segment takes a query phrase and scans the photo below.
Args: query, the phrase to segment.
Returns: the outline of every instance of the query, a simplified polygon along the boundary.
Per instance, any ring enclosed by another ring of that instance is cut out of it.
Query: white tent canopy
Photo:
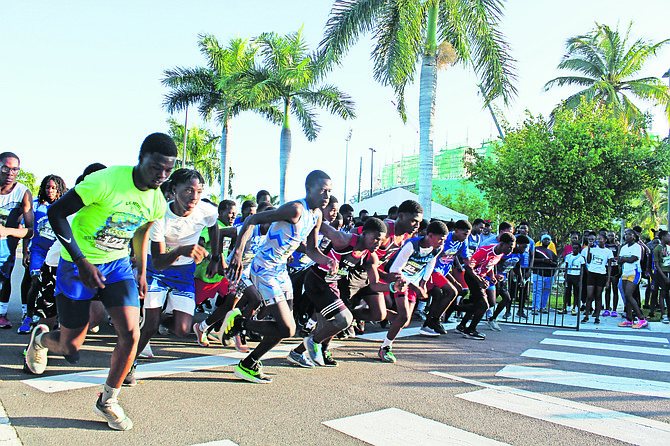
[[[386,215],[389,208],[393,206],[399,206],[403,201],[410,200],[418,201],[418,195],[401,188],[396,188],[391,190],[353,204],[354,212],[354,216],[357,217],[360,210],[365,209],[372,215],[376,213],[379,215]],[[452,220],[468,219],[467,215],[460,213],[433,201],[432,204],[431,217],[447,221]]]

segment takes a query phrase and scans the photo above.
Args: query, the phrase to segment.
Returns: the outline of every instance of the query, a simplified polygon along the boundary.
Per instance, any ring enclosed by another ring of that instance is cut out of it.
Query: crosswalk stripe
[[[237,444],[229,440],[216,440],[218,441],[213,441],[205,443],[201,443],[192,445],[190,446],[238,446]]]
[[[624,341],[630,341],[654,343],[669,344],[670,342],[667,338],[636,335],[625,335],[600,332],[582,331],[578,331],[556,330],[551,334],[557,336],[584,337],[590,338],[615,340]]]
[[[659,398],[670,398],[670,383],[624,377],[584,373],[551,369],[547,368],[508,365],[498,372],[496,376],[577,387],[619,392]]]
[[[642,370],[666,372],[670,372],[670,363],[626,358],[601,356],[585,354],[564,352],[549,350],[530,349],[523,352],[520,356],[541,359],[573,362],[589,364]]]
[[[541,344],[558,346],[603,350],[632,353],[661,356],[670,356],[670,349],[666,348],[657,348],[617,343],[618,344],[612,344],[574,340],[570,339],[563,339],[545,338],[540,342]]]
[[[382,341],[386,338],[387,332],[385,329],[384,331],[366,334],[356,336],[356,339],[361,339],[377,341]],[[399,338],[412,336],[419,335],[420,327],[404,328],[395,339]],[[446,324],[444,328],[447,328]]]
[[[323,422],[326,426],[375,446],[408,446],[434,444],[447,444],[461,446],[501,446],[507,444],[460,429],[396,408],[390,408],[377,411]]]
[[[430,372],[431,374],[477,386],[485,387],[486,389],[455,395],[461,399],[561,425],[573,428],[622,441],[645,446],[655,446],[659,444],[670,444],[670,425],[665,423],[624,413],[528,391],[514,389],[506,386],[497,386],[441,372]]]

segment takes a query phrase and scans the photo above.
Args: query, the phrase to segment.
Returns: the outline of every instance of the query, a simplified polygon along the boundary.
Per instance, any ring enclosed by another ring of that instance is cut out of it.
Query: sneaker
[[[540,313],[540,311],[536,309],[533,309],[532,311],[532,315],[539,315]]]
[[[12,325],[8,319],[6,314],[2,314],[4,315],[0,315],[0,328],[5,329],[11,329],[12,327]]]
[[[353,325],[355,335],[363,335],[365,332],[365,322],[363,321],[356,321],[354,327]]]
[[[610,316],[613,317],[617,317],[618,315],[616,311],[613,310],[610,312]]]
[[[25,315],[24,315],[21,326],[17,329],[17,333],[20,334],[29,334],[31,330],[32,326],[32,318]]]
[[[160,324],[158,329],[158,333],[163,336],[165,336],[169,334],[169,329],[165,326],[161,324]]]
[[[594,324],[600,324],[600,320],[597,316],[594,320]]]
[[[311,361],[315,364],[321,366],[325,366],[323,359],[323,354],[321,350],[321,345],[313,341],[313,338],[307,337],[302,340]]]
[[[427,322],[427,326],[431,328],[435,333],[440,334],[445,334],[447,333],[439,319],[435,319],[429,318]]]
[[[557,314],[564,315],[562,314],[567,314],[568,312],[568,310],[566,309],[559,309],[561,310],[557,310]]]
[[[313,368],[315,367],[314,363],[305,357],[304,353],[300,354],[292,350],[288,353],[287,359],[290,363],[306,368]]]
[[[465,326],[460,324],[456,326],[455,329],[457,333],[462,334],[465,332]]]
[[[26,351],[24,371],[26,370],[33,374],[42,375],[46,368],[48,359],[47,355],[48,349],[43,347],[39,347],[36,345],[35,338],[38,334],[46,333],[50,330],[46,325],[40,324],[32,331],[29,344]]]
[[[581,323],[587,323],[589,320],[589,318],[587,314],[581,321]]]
[[[122,385],[128,387],[133,387],[137,385],[136,376],[135,378],[135,373],[137,365],[136,363],[133,363],[130,370],[127,375],[124,379]]]
[[[602,312],[602,315],[603,317],[610,316],[610,311],[608,310],[606,310]]]
[[[544,314],[548,314],[549,312],[547,308],[541,308],[540,312]]]
[[[96,402],[94,409],[96,413],[107,420],[108,425],[111,429],[124,431],[129,430],[133,427],[133,423],[126,415],[116,399],[110,399],[103,403],[101,401],[101,395]]]
[[[618,324],[619,327],[631,327],[633,326],[633,322],[631,321],[625,320]]]
[[[262,368],[262,364],[259,359],[250,369],[242,365],[242,362],[238,363],[234,371],[234,375],[239,378],[250,382],[263,384],[267,384],[272,382],[271,378],[263,373]]]
[[[150,342],[148,342],[144,349],[140,352],[138,356],[141,358],[153,358],[154,356],[151,346]]]
[[[397,361],[392,351],[390,344],[389,346],[383,347],[380,348],[378,354],[379,358],[384,362],[392,363],[396,363]]]
[[[633,324],[632,327],[632,328],[636,329],[640,329],[648,326],[648,321],[647,323],[646,319],[640,319],[642,320],[638,320],[637,323]]]
[[[573,307],[571,311],[571,315],[573,316],[577,316],[577,308],[575,307]]]
[[[502,317],[504,319],[509,319],[512,315],[508,310]]]
[[[665,324],[669,324],[670,322],[670,321],[667,315],[664,315],[663,317],[662,315],[661,322]]]
[[[463,337],[469,339],[481,340],[485,340],[485,336],[473,329],[467,331],[463,333]]]
[[[501,328],[497,322],[497,321],[493,319],[488,319],[487,322],[488,326],[494,331],[501,331]]]
[[[227,336],[232,336],[238,334],[242,331],[242,325],[243,317],[239,309],[235,308],[227,313],[223,321],[222,329],[222,333]]]
[[[517,317],[519,318],[528,319],[528,315],[523,311],[519,311],[521,312],[517,312]]]
[[[198,344],[201,346],[210,346],[209,341],[207,337],[207,334],[200,329],[200,323],[195,323],[193,326],[193,330],[196,335],[196,339]]]
[[[330,367],[336,367],[340,364],[332,357],[332,354],[328,351],[324,349],[322,349],[323,355],[323,359],[325,366]]]
[[[208,332],[206,336],[208,341],[211,343],[219,343],[223,345],[225,345],[223,339],[220,335],[220,333],[213,330],[209,332]]]
[[[440,334],[430,327],[426,323],[420,328],[419,333],[421,335],[431,337],[436,337],[440,335]]]
[[[196,304],[195,312],[198,313],[204,313],[205,311],[202,305],[203,304],[198,304],[197,306]]]
[[[248,353],[251,351],[247,345],[246,344],[246,339],[243,333],[238,334],[233,337],[235,348],[238,352],[244,353]]]

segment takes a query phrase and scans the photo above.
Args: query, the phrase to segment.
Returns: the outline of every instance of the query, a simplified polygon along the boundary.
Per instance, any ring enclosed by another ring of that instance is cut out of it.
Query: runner
[[[50,332],[46,325],[39,325],[33,330],[25,359],[27,371],[36,374],[43,374],[47,365],[47,352],[67,356],[72,360],[76,360],[77,353],[84,341],[89,322],[89,309],[93,296],[102,301],[111,317],[118,339],[111,360],[111,367],[104,387],[94,407],[96,413],[105,418],[110,428],[117,430],[132,429],[133,423],[125,414],[118,401],[120,388],[134,361],[139,335],[139,297],[144,297],[147,291],[146,272],[146,250],[148,231],[153,221],[162,218],[166,209],[166,203],[159,187],[173,169],[177,153],[176,145],[169,135],[154,132],[145,139],[140,149],[139,162],[136,166],[114,166],[92,174],[50,207],[48,214],[51,226],[64,248],[57,272],[56,297],[61,329]],[[137,263],[137,282],[130,261],[128,247],[132,239]],[[72,226],[67,222],[66,216],[76,213]]]
[[[510,254],[503,256],[501,260],[496,266],[496,292],[501,298],[491,316],[487,318],[487,323],[493,331],[501,331],[501,328],[496,319],[504,309],[509,313],[511,309],[511,298],[508,288],[508,274],[513,277],[521,275],[520,262],[527,249],[527,245],[530,244],[530,239],[524,235],[518,235],[516,238],[516,245]]]
[[[293,336],[295,332],[295,323],[292,312],[292,289],[286,266],[286,260],[302,242],[306,242],[306,252],[315,262],[329,266],[333,271],[337,266],[335,260],[324,255],[317,246],[317,235],[322,219],[321,209],[328,205],[332,183],[329,177],[324,171],[316,170],[307,175],[305,186],[306,190],[306,198],[286,203],[276,210],[260,213],[249,217],[245,222],[236,241],[235,248],[229,264],[228,272],[230,281],[237,281],[243,268],[242,256],[244,248],[256,224],[272,223],[266,239],[252,263],[250,277],[262,297],[264,305],[274,320],[255,321],[243,317],[239,309],[232,310],[227,314],[223,324],[224,335],[236,335],[245,330],[250,330],[262,334],[263,338],[256,348],[235,367],[235,376],[254,383],[270,383],[272,379],[263,373],[261,358],[285,338]]]
[[[618,324],[620,327],[645,328],[648,324],[634,296],[642,275],[642,269],[640,265],[640,260],[642,257],[642,249],[640,245],[637,241],[637,234],[633,229],[627,228],[624,233],[624,244],[620,247],[619,256],[615,257],[618,264],[622,266],[622,275],[620,285],[622,289],[622,296],[624,299],[624,308],[626,320]],[[637,316],[637,322],[633,322],[633,316]]]
[[[7,315],[11,293],[11,274],[14,266],[16,250],[19,238],[24,238],[24,243],[28,243],[32,236],[34,219],[32,194],[26,186],[15,181],[20,170],[20,161],[17,155],[11,152],[2,152],[0,156],[0,227],[4,227],[4,235],[0,236],[0,328],[8,329],[12,327]],[[15,231],[23,217],[25,230]],[[24,306],[28,302],[22,302]]]

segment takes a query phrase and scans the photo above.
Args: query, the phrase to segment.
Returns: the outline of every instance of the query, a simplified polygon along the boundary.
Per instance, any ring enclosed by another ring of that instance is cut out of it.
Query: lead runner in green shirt
[[[146,273],[148,229],[154,221],[163,217],[167,206],[159,187],[169,176],[174,167],[177,151],[174,141],[167,134],[155,133],[147,137],[140,148],[139,163],[135,166],[113,166],[90,175],[51,206],[48,215],[51,226],[64,247],[57,274],[55,295],[61,329],[49,332],[48,326],[40,325],[33,330],[25,361],[25,369],[34,374],[42,374],[46,368],[48,351],[75,362],[88,329],[90,304],[93,297],[100,300],[105,306],[112,319],[118,338],[111,360],[110,370],[103,390],[94,407],[96,413],[106,419],[110,429],[127,430],[132,428],[132,422],[125,414],[118,402],[119,389],[135,358],[139,335],[139,300],[147,291]],[[137,260],[137,279],[133,271],[129,256],[131,240]],[[76,213],[71,227],[66,216]]]

